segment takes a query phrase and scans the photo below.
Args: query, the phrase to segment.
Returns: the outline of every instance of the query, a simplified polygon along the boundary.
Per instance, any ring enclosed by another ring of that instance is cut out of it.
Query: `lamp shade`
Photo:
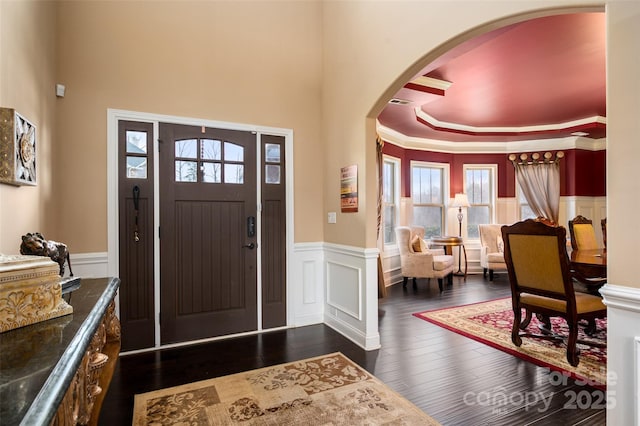
[[[454,207],[470,207],[470,204],[467,195],[464,193],[456,193],[455,196],[454,201],[452,205]]]

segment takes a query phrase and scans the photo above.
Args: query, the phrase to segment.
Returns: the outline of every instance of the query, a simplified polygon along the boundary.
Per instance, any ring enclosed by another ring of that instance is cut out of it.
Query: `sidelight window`
[[[140,179],[147,179],[147,132],[141,131],[125,131],[126,145],[126,174],[127,178]]]

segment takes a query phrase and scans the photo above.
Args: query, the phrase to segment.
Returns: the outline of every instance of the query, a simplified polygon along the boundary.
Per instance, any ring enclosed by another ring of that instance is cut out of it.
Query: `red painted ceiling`
[[[408,136],[447,141],[511,141],[567,137],[577,131],[587,132],[589,138],[603,138],[607,132],[603,120],[606,116],[605,58],[605,13],[583,13],[550,16],[531,20],[501,28],[462,43],[424,68],[416,77],[426,76],[450,82],[451,86],[441,95],[415,90],[405,85],[393,98],[410,101],[407,105],[388,104],[378,118],[382,125]],[[427,119],[415,113],[417,107],[427,114]]]

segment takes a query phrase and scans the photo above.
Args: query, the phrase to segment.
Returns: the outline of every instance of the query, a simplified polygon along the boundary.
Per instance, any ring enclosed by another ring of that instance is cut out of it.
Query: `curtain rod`
[[[564,156],[564,151],[557,151],[554,158],[552,152],[545,152],[542,159],[540,153],[535,153],[531,154],[531,159],[529,159],[529,155],[527,153],[523,153],[519,155],[513,153],[509,154],[508,158],[515,166],[516,164],[521,165],[547,164],[559,162]],[[519,158],[520,161],[515,161]]]

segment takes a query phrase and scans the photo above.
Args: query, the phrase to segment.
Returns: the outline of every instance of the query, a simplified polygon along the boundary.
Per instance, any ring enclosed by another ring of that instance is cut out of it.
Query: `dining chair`
[[[606,217],[602,219],[601,220],[601,228],[602,230],[603,244],[606,249],[607,243],[607,219]]]
[[[589,250],[599,248],[595,234],[595,231],[593,227],[592,220],[580,215],[579,215],[568,222],[571,242],[572,250],[586,249]]]
[[[585,320],[592,324],[596,318],[605,318],[607,313],[606,308],[599,296],[574,291],[569,258],[566,251],[566,229],[561,226],[551,226],[533,219],[529,219],[510,226],[503,226],[502,231],[505,248],[505,259],[511,288],[514,317],[512,329],[512,342],[517,346],[521,346],[523,337],[531,337],[566,341],[567,350],[566,359],[573,366],[577,366],[579,362],[576,345],[578,341],[578,321]],[[546,325],[550,327],[550,317],[561,317],[565,319],[569,329],[569,335],[559,335],[551,329],[539,334],[529,332],[524,329],[534,313],[546,319]],[[590,340],[580,340],[581,344],[603,346],[607,344]],[[526,318],[522,321],[522,308],[526,313]]]

